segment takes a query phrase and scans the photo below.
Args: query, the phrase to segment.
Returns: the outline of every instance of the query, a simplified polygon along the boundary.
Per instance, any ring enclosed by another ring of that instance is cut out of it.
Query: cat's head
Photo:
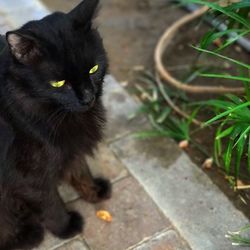
[[[95,15],[99,0],[85,0],[68,14],[60,13],[54,13],[38,21],[32,21],[26,24],[22,28],[7,33],[6,37],[12,57],[12,72],[18,84],[17,88],[24,92],[36,101],[50,103],[56,106],[72,112],[85,111],[92,107],[101,94],[103,81],[107,68],[107,63],[106,54],[100,37],[97,31],[92,25],[92,21]]]

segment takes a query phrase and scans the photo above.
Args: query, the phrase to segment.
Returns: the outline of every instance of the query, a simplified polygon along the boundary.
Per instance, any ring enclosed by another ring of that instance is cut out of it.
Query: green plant
[[[239,73],[236,75],[226,72],[213,73],[209,72],[205,73],[204,68],[194,71],[191,77],[200,76],[214,78],[220,78],[237,81],[245,87],[245,95],[241,96],[233,95],[226,95],[219,99],[207,101],[198,104],[198,109],[203,105],[211,107],[215,113],[214,117],[204,124],[209,125],[217,126],[216,135],[214,142],[214,154],[215,162],[220,166],[222,161],[227,174],[234,172],[236,182],[240,172],[242,159],[248,159],[248,163],[247,167],[250,174],[250,111],[249,107],[250,101],[249,75],[250,69],[250,65],[233,58],[228,57],[223,54],[223,50],[227,47],[232,45],[237,39],[250,33],[250,22],[248,18],[250,11],[250,0],[245,0],[222,7],[219,2],[211,2],[204,0],[184,0],[183,3],[193,3],[206,5],[210,8],[209,12],[219,20],[223,21],[227,25],[227,29],[223,31],[218,31],[214,29],[206,34],[201,41],[198,47],[193,47],[201,53],[209,56],[213,56],[226,61],[235,66]],[[159,81],[152,74],[146,73],[139,78],[145,83],[147,83],[147,87],[138,86],[138,89],[144,97],[144,103],[140,111],[147,113],[153,129],[149,131],[143,131],[137,134],[138,137],[143,138],[158,136],[165,136],[170,137],[178,141],[185,140],[192,142],[197,145],[191,136],[197,131],[191,125],[197,115],[198,110],[190,110],[190,105],[184,93],[179,91],[173,91],[164,85],[159,84]],[[176,110],[170,105],[166,107],[165,104],[166,99],[168,103],[169,96],[173,101],[173,105],[180,105],[181,109],[188,110],[189,115],[184,115],[185,118],[176,115]],[[216,39],[221,39],[221,43],[219,48],[211,47]]]
[[[208,105],[214,108],[214,111],[218,114],[204,124],[209,125],[220,122],[219,123],[216,134],[214,145],[215,159],[218,164],[221,157],[223,154],[223,159],[226,172],[229,174],[232,166],[234,166],[234,173],[237,180],[240,169],[242,156],[246,155],[248,159],[248,170],[250,174],[250,170],[250,99],[249,78],[242,76],[233,76],[225,74],[201,74],[201,76],[208,77],[212,77],[237,80],[241,82],[245,87],[245,94],[241,97],[230,94],[226,95],[221,99],[205,101],[202,105]],[[229,61],[240,67],[248,70],[250,69],[250,65],[238,61],[211,51],[199,48],[195,48],[198,50]],[[225,148],[222,147],[222,140],[224,140]]]
[[[238,75],[231,75],[226,72],[218,73],[201,73],[200,76],[214,78],[220,78],[237,81],[245,87],[245,95],[241,97],[234,95],[226,95],[225,98],[203,102],[203,105],[207,105],[211,106],[216,114],[213,118],[206,122],[205,125],[211,125],[215,123],[219,123],[216,133],[214,144],[214,153],[217,164],[219,164],[222,157],[226,172],[229,174],[233,166],[236,180],[240,172],[241,162],[242,158],[246,156],[248,160],[247,168],[250,174],[250,111],[249,107],[250,103],[250,91],[249,84],[250,80],[249,75],[250,69],[250,65],[235,59],[226,56],[222,54],[223,50],[234,43],[237,39],[250,33],[250,22],[248,17],[250,12],[250,0],[243,0],[236,3],[232,3],[222,7],[221,5],[222,1],[216,2],[211,2],[204,0],[188,0],[188,2],[205,5],[210,8],[210,13],[217,17],[221,18],[227,24],[227,29],[223,31],[219,31],[213,30],[208,32],[201,41],[199,47],[193,47],[200,52],[225,60],[235,65],[239,73]],[[217,48],[213,50],[208,48],[218,38],[223,38],[221,45]],[[232,35],[228,38],[224,36],[231,34]]]
[[[237,246],[250,246],[250,239],[247,233],[249,233],[250,227],[250,225],[248,225],[242,228],[238,231],[234,232],[228,232],[225,236],[231,240],[232,241],[232,245]]]
[[[195,111],[191,117],[187,119],[180,118],[173,115],[173,111],[171,107],[165,105],[165,101],[160,90],[157,85],[155,77],[151,73],[147,72],[142,72],[138,78],[142,83],[146,84],[146,87],[142,87],[141,85],[136,85],[136,87],[143,100],[143,104],[137,113],[146,113],[153,128],[154,129],[143,131],[136,133],[136,137],[144,139],[150,137],[163,136],[169,137],[177,141],[185,140],[190,141],[190,127],[192,119],[196,113]],[[187,97],[181,92],[173,91],[165,86],[164,87],[164,91],[176,101],[182,101],[183,107],[188,101]]]
[[[249,80],[250,65],[241,61],[227,57],[221,54],[224,49],[234,43],[237,39],[250,33],[250,22],[249,18],[250,10],[250,0],[242,0],[236,3],[228,4],[228,6],[221,6],[219,1],[217,3],[201,0],[189,0],[189,2],[200,4],[208,6],[215,16],[223,17],[223,19],[227,25],[227,30],[218,32],[214,30],[208,32],[201,42],[199,48],[195,48],[199,51],[225,60],[235,65],[238,69],[239,75],[232,75],[224,72],[220,73],[202,73],[201,76],[207,77],[227,79],[237,81],[245,87],[245,93],[243,96],[231,95],[226,95],[223,99],[212,100],[202,103],[211,106],[216,114],[215,116],[205,123],[205,125],[211,125],[215,123],[219,123],[216,133],[214,144],[214,149],[216,162],[219,164],[221,157],[223,160],[225,169],[228,174],[233,167],[234,169],[235,181],[239,177],[242,164],[242,159],[247,159],[247,168],[250,175],[250,95]],[[237,245],[250,246],[250,237],[242,233],[249,232],[250,227],[249,225],[236,232],[230,232],[225,236],[231,239],[233,245]],[[216,40],[223,38],[231,33],[231,38],[226,38],[219,48],[212,50],[207,48]]]

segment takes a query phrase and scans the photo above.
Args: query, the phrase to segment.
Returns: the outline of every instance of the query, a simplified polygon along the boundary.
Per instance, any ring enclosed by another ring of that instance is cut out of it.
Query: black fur
[[[69,238],[82,231],[83,220],[79,214],[66,209],[57,191],[57,185],[63,179],[68,181],[87,199],[89,193],[97,198],[88,200],[94,202],[110,197],[111,187],[108,181],[92,178],[84,157],[93,154],[93,150],[102,137],[102,129],[105,123],[105,112],[101,100],[103,80],[107,69],[107,60],[100,35],[91,23],[96,11],[98,0],[85,0],[68,14],[60,13],[55,13],[48,16],[39,21],[31,21],[19,29],[6,33],[5,48],[2,52],[0,58],[0,250],[17,249],[15,248],[29,249],[36,246],[42,241],[45,227],[60,238]],[[65,85],[60,88],[55,88],[50,85],[50,81],[60,81],[65,79]],[[90,75],[89,71],[96,63],[100,67],[95,74]]]
[[[100,200],[102,200],[109,199],[111,195],[111,183],[107,180],[103,178],[95,178],[94,181],[97,188],[97,195]]]

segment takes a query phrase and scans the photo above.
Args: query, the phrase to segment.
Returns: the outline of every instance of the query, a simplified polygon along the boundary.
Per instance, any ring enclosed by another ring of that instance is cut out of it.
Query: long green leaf
[[[248,158],[247,156],[248,162],[247,167],[249,175],[250,173],[250,135],[248,138]]]
[[[223,74],[212,74],[206,73],[208,74],[201,73],[200,76],[212,78],[220,78],[234,80],[241,81],[250,82],[250,79],[245,77],[235,76]]]
[[[250,130],[250,126],[249,126],[242,132],[241,133],[241,134],[239,138],[236,142],[235,145],[237,145],[243,138],[247,138],[247,136]]]
[[[235,105],[235,104],[231,102],[223,100],[219,100],[213,99],[215,100],[209,100],[205,101],[195,102],[192,103],[187,105],[188,106],[211,106],[226,110],[230,109],[236,106]]]
[[[232,155],[233,143],[234,142],[233,139],[230,139],[228,144],[226,150],[224,157],[224,161],[226,173],[229,174],[230,172],[230,168]]]
[[[214,56],[221,57],[219,58],[225,59],[233,63],[248,69],[250,69],[250,65],[243,63],[232,58],[225,56],[222,55],[218,53],[208,50],[193,46],[190,46],[197,50],[201,52],[202,52],[213,55]]]
[[[239,173],[241,160],[244,149],[246,138],[247,137],[242,136],[244,137],[239,137],[242,139],[238,140],[238,142],[236,148],[236,159],[235,170],[235,174],[238,178]]]
[[[219,158],[221,156],[222,152],[222,143],[220,137],[219,139],[219,135],[220,135],[223,128],[226,123],[226,120],[221,123],[216,131],[216,135],[215,137],[216,139],[214,141],[214,155],[215,161],[218,166],[220,165]]]
[[[236,11],[242,8],[245,8],[250,7],[250,1],[248,0],[246,1],[242,0],[236,3],[233,3],[226,7],[225,6],[225,10],[227,10],[231,11],[236,10]]]
[[[224,14],[229,17],[230,17],[243,25],[247,28],[250,29],[250,24],[247,20],[243,18],[239,15],[236,13],[232,11],[222,7],[217,4],[211,2],[199,0],[188,0],[187,2],[192,2],[198,4],[205,5],[212,9],[220,12]],[[184,0],[184,2],[186,1]]]
[[[230,135],[234,128],[234,126],[232,126],[223,131],[218,133],[219,134],[217,134],[215,139],[218,140],[223,138],[229,135]]]
[[[229,115],[229,114],[241,109],[250,105],[250,102],[245,102],[247,103],[244,103],[228,110],[214,117],[208,121],[204,124],[205,126],[210,124],[217,120],[222,118],[228,115]]]
[[[222,37],[226,35],[232,34],[232,32],[236,34],[245,32],[247,32],[241,29],[232,29],[228,30],[229,29],[222,31],[218,32],[210,31],[204,36],[200,44],[200,48],[205,49],[217,39]]]
[[[241,99],[237,96],[232,94],[226,94],[225,96],[236,104],[239,105],[243,103]]]
[[[240,133],[241,132],[241,128],[238,126],[236,126],[232,132],[230,136],[229,141],[227,145],[226,151],[224,157],[225,171],[226,169],[227,174],[231,173],[230,172],[231,163],[233,148],[234,142],[237,137]]]
[[[229,38],[224,44],[217,49],[216,48],[215,52],[219,52],[226,48],[227,47],[232,44],[239,39],[239,38],[244,36],[250,33],[250,31],[248,30],[246,31],[245,31],[234,36]]]

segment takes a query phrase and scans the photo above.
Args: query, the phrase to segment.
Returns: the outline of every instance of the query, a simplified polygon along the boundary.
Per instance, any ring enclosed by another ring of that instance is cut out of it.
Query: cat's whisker
[[[57,132],[60,126],[63,122],[65,118],[67,115],[67,113],[63,112],[65,113],[61,113],[61,120],[59,116],[58,121],[54,131],[54,138],[53,142],[54,144],[56,139],[57,133]]]
[[[63,110],[59,110],[59,111],[54,112],[56,113],[53,118],[53,123],[50,129],[51,129],[49,134],[49,138],[48,138],[51,143],[52,141],[54,145],[55,139],[55,133],[57,124],[59,120],[59,119],[64,112],[61,111]]]

